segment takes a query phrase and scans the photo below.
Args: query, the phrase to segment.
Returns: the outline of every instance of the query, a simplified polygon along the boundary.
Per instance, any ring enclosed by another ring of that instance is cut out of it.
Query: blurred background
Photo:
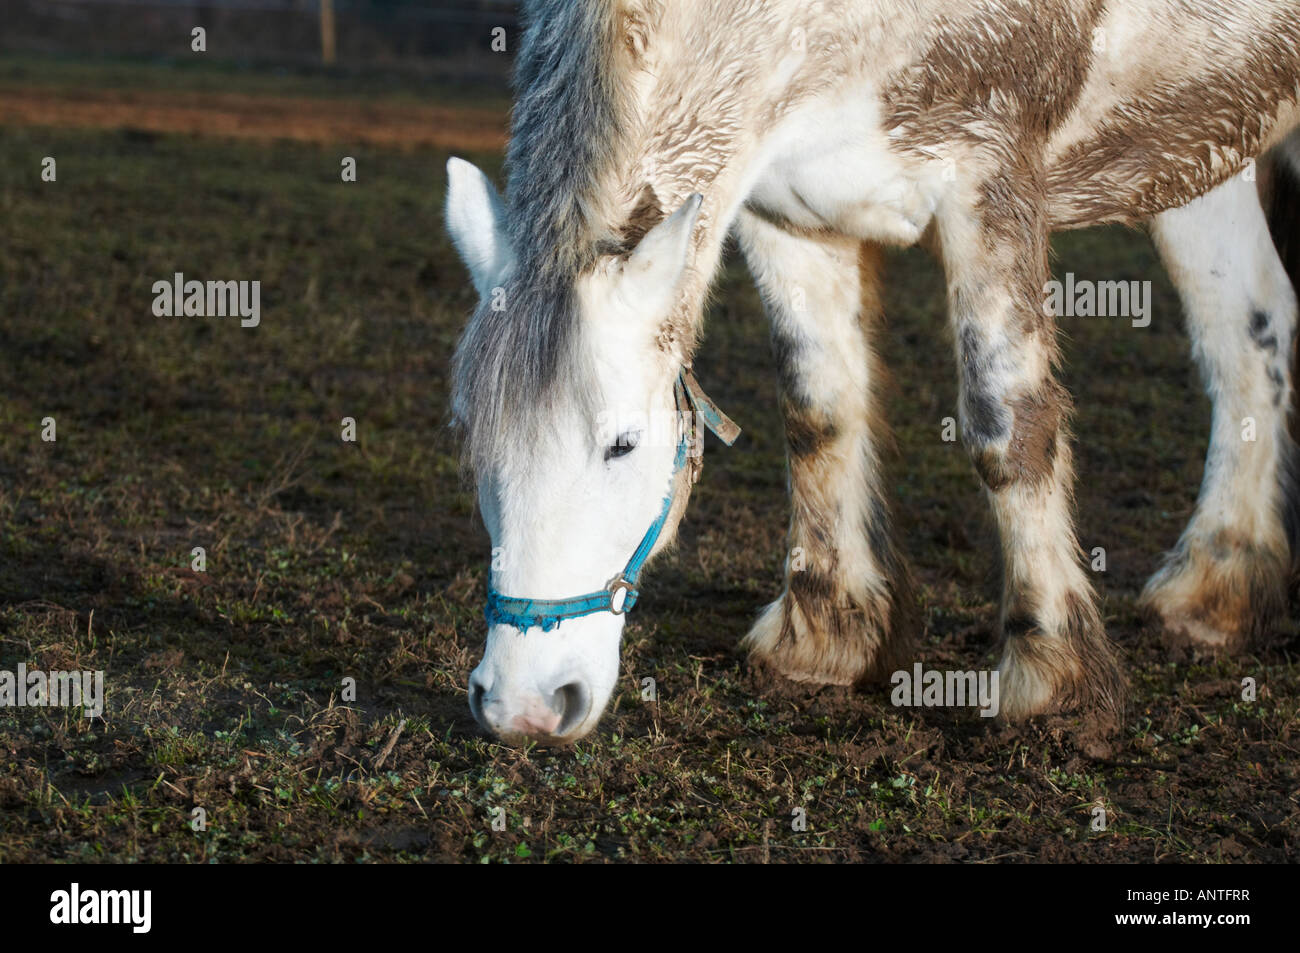
[[[501,0],[75,0],[0,0],[0,122],[79,128],[115,128],[248,138],[500,149],[511,60],[518,36],[517,5]],[[452,117],[444,111],[468,106],[491,109],[492,117],[471,111]],[[451,127],[469,135],[459,139]]]
[[[325,62],[346,71],[385,70],[493,82],[504,81],[507,59],[489,52],[490,29],[502,26],[513,37],[516,26],[515,4],[501,0],[200,0],[4,0],[0,52],[72,56],[114,56],[156,60],[190,55],[190,30],[202,26],[212,35],[207,54],[213,59],[249,66],[308,68]]]

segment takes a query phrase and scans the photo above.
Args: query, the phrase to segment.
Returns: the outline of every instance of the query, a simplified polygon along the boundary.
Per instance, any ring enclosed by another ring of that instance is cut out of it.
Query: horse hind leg
[[[883,448],[890,442],[878,405],[883,374],[868,337],[880,314],[875,249],[852,240],[795,236],[750,213],[742,213],[735,230],[771,320],[773,345],[781,381],[792,508],[783,592],[762,614],[743,641],[755,661],[797,682],[848,685],[884,677],[910,660],[916,620],[909,572],[894,541],[882,465]]]
[[[1296,295],[1272,241],[1254,184],[1238,176],[1193,202],[1152,219],[1153,240],[1182,299],[1193,352],[1213,407],[1210,442],[1198,502],[1191,521],[1142,594],[1141,605],[1160,620],[1168,642],[1226,654],[1240,651],[1269,635],[1284,616],[1295,529],[1291,488],[1297,452],[1286,419],[1292,398],[1291,363],[1297,311]]]

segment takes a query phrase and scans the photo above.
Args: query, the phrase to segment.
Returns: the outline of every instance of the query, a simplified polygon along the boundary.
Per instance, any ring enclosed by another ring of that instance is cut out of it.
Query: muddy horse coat
[[[1269,155],[1294,169],[1300,150],[1288,136],[1300,121],[1300,1],[1262,0],[537,0],[526,5],[504,202],[472,165],[449,163],[448,226],[482,297],[455,355],[453,405],[494,552],[486,656],[470,678],[470,704],[478,720],[497,735],[568,741],[592,730],[613,690],[627,593],[619,579],[657,525],[647,557],[672,540],[699,467],[682,465],[682,381],[700,334],[704,300],[728,234],[737,238],[769,313],[781,379],[793,511],[785,587],[744,639],[753,658],[796,681],[848,685],[882,677],[913,660],[914,598],[894,536],[881,459],[887,442],[877,356],[880,246],[924,243],[943,261],[958,374],[960,431],[993,510],[1002,543],[1001,715],[1014,720],[1057,709],[1122,710],[1125,684],[1115,648],[1106,636],[1073,527],[1069,397],[1056,381],[1055,319],[1044,307],[1050,232],[1108,222],[1146,224],[1184,303],[1195,355],[1214,405],[1206,470],[1196,513],[1142,598],[1171,637],[1223,652],[1244,649],[1282,613],[1295,536],[1289,484],[1295,449],[1288,432],[1296,299],[1257,195],[1253,164]],[[648,421],[681,420],[666,436]]]

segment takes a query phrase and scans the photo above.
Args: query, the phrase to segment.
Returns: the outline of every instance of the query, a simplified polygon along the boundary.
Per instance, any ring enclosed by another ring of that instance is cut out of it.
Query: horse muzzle
[[[472,673],[469,683],[469,705],[474,718],[485,730],[507,742],[532,741],[544,744],[561,744],[577,740],[593,728],[601,711],[594,709],[594,691],[589,681],[583,676],[575,675],[562,679],[552,687],[526,687],[512,684],[512,680],[495,676],[486,660]]]

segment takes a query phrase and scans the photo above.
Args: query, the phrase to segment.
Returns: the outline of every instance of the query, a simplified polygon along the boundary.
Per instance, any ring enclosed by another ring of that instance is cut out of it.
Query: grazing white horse
[[[1101,622],[1073,528],[1069,398],[1055,380],[1055,320],[1043,309],[1051,231],[1106,222],[1147,223],[1185,304],[1194,351],[1214,403],[1211,443],[1198,510],[1143,599],[1173,637],[1212,649],[1239,650],[1283,612],[1294,534],[1288,479],[1296,450],[1287,431],[1296,300],[1247,170],[1270,150],[1298,155],[1284,140],[1300,121],[1300,1],[1283,0],[532,0],[518,62],[505,202],[476,168],[452,159],[446,221],[482,299],[455,354],[453,405],[493,546],[486,655],[469,681],[472,712],[493,733],[549,741],[578,739],[594,727],[616,684],[623,613],[634,603],[642,564],[673,537],[698,470],[696,420],[733,435],[687,376],[709,287],[727,234],[736,235],[769,311],[780,368],[793,508],[789,541],[804,557],[744,641],[756,659],[797,681],[844,685],[882,676],[912,657],[909,574],[893,539],[883,477],[877,333],[879,245],[924,243],[943,260],[960,379],[960,428],[997,519],[1003,567],[1001,713],[1011,719],[1087,706],[1113,716],[1122,709],[1125,678]]]

